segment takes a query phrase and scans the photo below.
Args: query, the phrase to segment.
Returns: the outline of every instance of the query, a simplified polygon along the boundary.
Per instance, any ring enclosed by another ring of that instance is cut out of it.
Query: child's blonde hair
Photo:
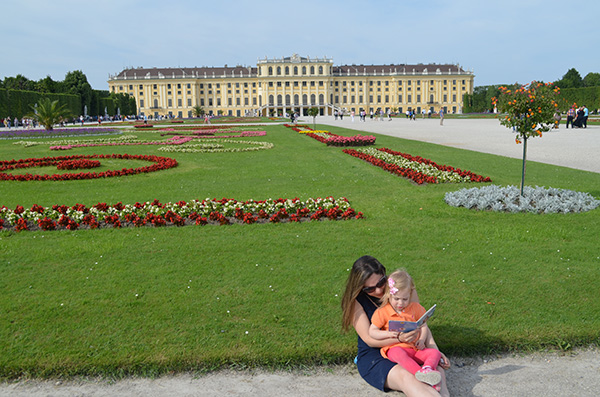
[[[382,305],[380,306],[385,306],[389,302],[391,294],[390,287],[393,279],[393,287],[398,290],[403,290],[410,289],[411,293],[411,299],[415,287],[414,282],[412,278],[405,269],[399,269],[391,273],[388,277],[388,283],[385,294],[382,299]]]

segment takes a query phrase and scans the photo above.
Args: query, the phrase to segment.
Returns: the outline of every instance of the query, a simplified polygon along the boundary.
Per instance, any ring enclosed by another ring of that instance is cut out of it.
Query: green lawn
[[[8,207],[61,204],[132,203],[157,199],[161,202],[209,198],[262,199],[272,198],[347,197],[355,210],[364,212],[364,220],[245,225],[22,232],[0,232],[0,377],[82,375],[123,376],[129,374],[152,375],[174,371],[209,370],[231,365],[281,367],[350,362],[356,351],[356,335],[340,333],[340,299],[349,268],[360,255],[375,255],[390,271],[403,266],[414,276],[423,306],[439,305],[429,324],[440,347],[446,354],[469,355],[516,349],[563,348],[600,342],[600,301],[596,298],[600,277],[600,210],[570,215],[545,215],[475,212],[445,205],[443,195],[466,186],[453,184],[418,186],[282,126],[270,126],[266,136],[246,140],[273,142],[275,148],[255,152],[200,154],[164,153],[151,146],[81,148],[67,152],[51,152],[46,145],[25,148],[0,140],[0,159],[100,153],[154,154],[176,158],[180,166],[166,171],[111,179],[56,182],[0,182],[0,204]],[[377,135],[377,144],[491,177],[496,185],[519,184],[521,167],[520,160]],[[600,174],[529,162],[527,184],[584,191],[600,198]],[[156,133],[134,131],[139,137],[160,139]],[[353,135],[351,131],[320,126],[338,134]]]

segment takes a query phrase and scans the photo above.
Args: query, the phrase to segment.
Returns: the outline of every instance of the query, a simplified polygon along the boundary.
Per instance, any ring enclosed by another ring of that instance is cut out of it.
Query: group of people
[[[426,312],[420,303],[413,279],[405,270],[400,269],[387,276],[385,267],[373,256],[363,256],[354,263],[347,280],[345,291],[342,298],[342,327],[346,331],[352,326],[358,334],[358,352],[355,360],[360,376],[371,385],[383,391],[391,390],[402,391],[407,397],[426,396],[449,396],[444,370],[450,368],[450,363],[447,357],[439,351],[430,330],[425,323],[422,327],[410,332],[395,332],[388,329],[389,320],[416,321]]]
[[[17,127],[21,126],[27,129],[34,128],[38,127],[37,121],[34,119],[27,118],[23,118],[20,120],[16,117],[15,116],[14,121],[11,121],[11,117],[9,116],[3,119],[1,124],[6,128],[10,129],[12,127]]]
[[[575,104],[567,111],[567,115],[566,128],[569,128],[569,124],[573,128],[587,128],[587,122],[589,114],[589,110],[585,105],[580,107],[576,109]]]

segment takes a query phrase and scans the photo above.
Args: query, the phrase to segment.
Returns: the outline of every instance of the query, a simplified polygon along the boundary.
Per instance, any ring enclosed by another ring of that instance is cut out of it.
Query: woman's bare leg
[[[409,372],[399,365],[392,368],[388,375],[385,386],[390,389],[394,390],[401,391],[408,397],[424,397],[428,396],[435,397],[440,397],[440,394],[432,387],[419,381]]]

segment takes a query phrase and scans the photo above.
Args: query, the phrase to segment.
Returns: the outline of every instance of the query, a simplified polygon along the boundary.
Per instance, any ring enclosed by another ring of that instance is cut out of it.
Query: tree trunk
[[[522,173],[521,188],[520,190],[521,196],[524,196],[523,192],[524,190],[525,177],[526,169],[526,161],[527,143],[528,137],[524,135],[523,144],[523,152]]]

